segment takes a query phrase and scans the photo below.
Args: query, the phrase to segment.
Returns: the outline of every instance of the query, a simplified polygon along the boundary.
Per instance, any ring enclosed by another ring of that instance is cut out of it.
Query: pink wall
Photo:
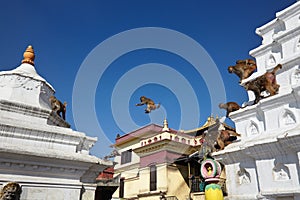
[[[150,165],[151,164],[158,164],[167,162],[169,163],[173,163],[175,159],[181,156],[181,154],[173,153],[174,152],[169,152],[166,150],[165,150],[143,157],[140,158],[140,167],[145,167]]]

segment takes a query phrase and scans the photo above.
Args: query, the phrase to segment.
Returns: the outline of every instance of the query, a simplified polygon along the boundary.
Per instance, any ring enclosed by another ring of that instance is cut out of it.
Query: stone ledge
[[[0,110],[7,111],[7,112],[16,113],[32,117],[40,118],[45,119],[47,120],[47,124],[52,125],[60,126],[63,127],[70,128],[70,124],[69,124],[55,113],[51,112],[53,111],[49,109],[49,110],[19,103],[17,102],[13,102],[5,100],[0,100]]]

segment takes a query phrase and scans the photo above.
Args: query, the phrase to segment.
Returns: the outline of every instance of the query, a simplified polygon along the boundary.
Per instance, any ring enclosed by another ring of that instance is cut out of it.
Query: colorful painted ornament
[[[207,159],[202,162],[200,170],[202,176],[207,184],[205,188],[205,200],[223,200],[223,193],[220,185],[216,184],[219,182],[221,173],[221,167],[220,163],[212,159]]]

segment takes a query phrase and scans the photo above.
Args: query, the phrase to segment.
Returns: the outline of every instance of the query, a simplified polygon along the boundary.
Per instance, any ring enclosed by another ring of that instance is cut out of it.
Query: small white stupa
[[[75,131],[69,128],[69,124],[50,109],[49,97],[54,94],[54,88],[35,71],[34,62],[35,55],[32,46],[28,46],[24,54],[24,58],[21,65],[13,70],[0,72],[0,183],[2,185],[8,182],[18,182],[22,187],[23,192],[20,199],[47,199],[51,200],[56,199],[94,199],[96,187],[96,178],[102,170],[112,165],[112,161],[105,161],[89,154],[90,150],[97,140],[97,138],[87,136],[85,133]]]

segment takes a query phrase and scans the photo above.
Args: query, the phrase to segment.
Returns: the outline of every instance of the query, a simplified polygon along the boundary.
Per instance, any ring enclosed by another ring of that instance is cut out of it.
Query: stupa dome
[[[0,90],[1,94],[0,99],[22,103],[33,106],[49,108],[49,97],[54,94],[55,90],[45,79],[38,74],[35,68],[34,63],[35,55],[33,47],[29,45],[23,54],[23,59],[21,65],[14,69],[8,71],[4,71],[0,72]]]

